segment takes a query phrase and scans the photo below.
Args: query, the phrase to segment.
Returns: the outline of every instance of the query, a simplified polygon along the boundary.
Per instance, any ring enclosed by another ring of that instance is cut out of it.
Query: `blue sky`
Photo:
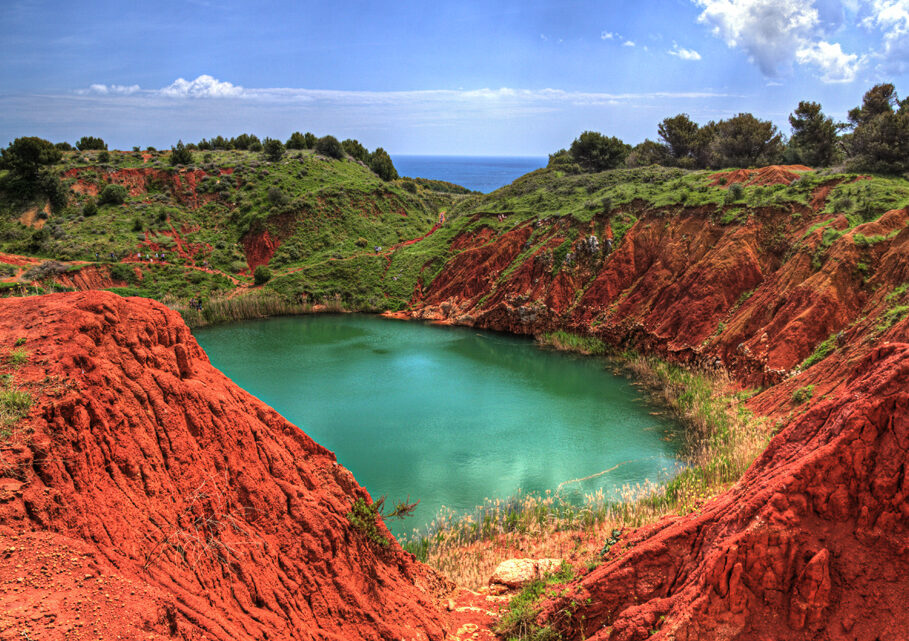
[[[801,99],[820,101],[828,113],[841,119],[869,87],[883,81],[893,82],[901,96],[909,95],[909,0],[716,0],[556,1],[314,2],[304,1],[64,2],[6,0],[0,30],[0,145],[25,134],[73,142],[85,134],[103,137],[113,147],[158,146],[247,131],[283,139],[296,130],[347,137],[400,154],[544,155],[567,145],[584,129],[598,130],[633,143],[655,136],[660,119],[684,111],[701,123],[747,111],[774,121],[788,134],[787,116]]]

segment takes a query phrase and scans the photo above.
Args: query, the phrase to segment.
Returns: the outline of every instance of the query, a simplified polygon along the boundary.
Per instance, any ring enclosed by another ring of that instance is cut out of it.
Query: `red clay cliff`
[[[4,300],[0,306],[0,344],[9,349],[19,340],[29,361],[17,369],[6,363],[4,373],[36,399],[29,414],[0,447],[0,639],[126,638],[241,639],[443,639],[443,620],[432,599],[440,580],[401,549],[380,522],[379,530],[391,542],[386,547],[370,541],[346,518],[354,501],[369,496],[327,450],[213,368],[177,313],[149,299],[125,299],[103,291]]]

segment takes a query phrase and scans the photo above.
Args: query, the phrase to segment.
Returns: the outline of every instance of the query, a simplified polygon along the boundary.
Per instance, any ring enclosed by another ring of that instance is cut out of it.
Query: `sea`
[[[391,157],[400,176],[427,178],[446,181],[463,186],[474,191],[488,193],[508,184],[524,174],[546,166],[548,157],[449,156],[407,155],[395,155]]]

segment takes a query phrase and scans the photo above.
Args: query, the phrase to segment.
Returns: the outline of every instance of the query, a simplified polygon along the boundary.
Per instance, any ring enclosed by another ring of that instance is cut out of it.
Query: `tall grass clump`
[[[291,303],[279,295],[267,292],[257,291],[235,296],[221,296],[208,299],[203,302],[200,309],[186,301],[164,300],[166,304],[180,313],[187,325],[191,327],[199,327],[212,324],[277,316],[303,314],[313,311],[313,305],[308,303]]]
[[[606,344],[598,338],[590,336],[585,336],[571,333],[560,330],[549,333],[544,333],[537,337],[537,342],[542,345],[552,347],[558,350],[576,352],[587,355],[601,355],[606,353]]]

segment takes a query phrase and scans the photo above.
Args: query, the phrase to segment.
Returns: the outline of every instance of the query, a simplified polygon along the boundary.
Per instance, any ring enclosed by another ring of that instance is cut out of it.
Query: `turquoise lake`
[[[388,523],[396,533],[426,526],[442,507],[467,512],[488,498],[506,498],[517,491],[544,492],[549,489],[577,497],[601,489],[610,493],[624,485],[664,479],[677,468],[673,438],[674,422],[662,416],[629,381],[605,368],[603,361],[539,348],[530,339],[463,328],[442,327],[365,315],[315,315],[242,322],[193,331],[214,365],[239,385],[268,404],[332,451],[374,497],[387,495],[389,504],[408,497],[421,500],[413,518]],[[583,482],[570,482],[616,467],[613,471]]]

